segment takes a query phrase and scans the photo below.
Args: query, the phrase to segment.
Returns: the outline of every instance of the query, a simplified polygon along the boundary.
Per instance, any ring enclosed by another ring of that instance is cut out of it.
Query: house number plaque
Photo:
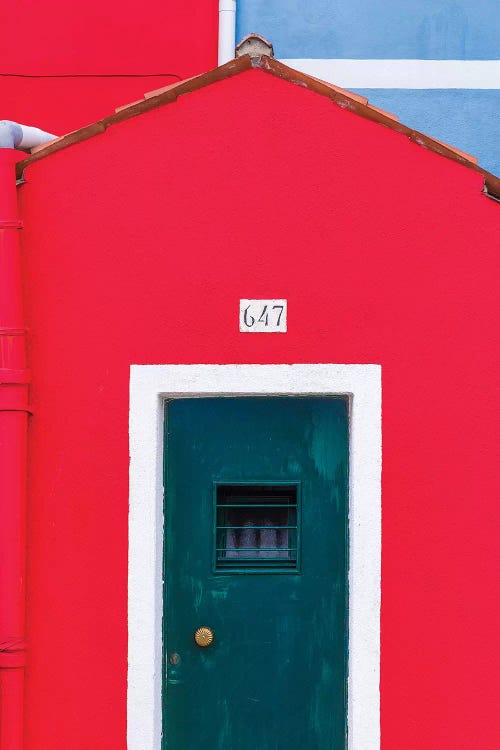
[[[266,299],[262,300],[252,299],[240,299],[239,328],[240,332],[277,333],[285,333],[287,330],[287,299]]]

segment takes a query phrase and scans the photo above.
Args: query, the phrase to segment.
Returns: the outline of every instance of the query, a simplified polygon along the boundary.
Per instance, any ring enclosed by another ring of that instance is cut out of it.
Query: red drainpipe
[[[26,348],[23,311],[21,262],[19,246],[19,231],[21,224],[18,217],[15,174],[15,164],[26,155],[12,149],[0,148],[0,746],[1,750],[23,750],[24,667],[25,663],[25,562],[27,459],[28,399],[29,372],[26,368]]]

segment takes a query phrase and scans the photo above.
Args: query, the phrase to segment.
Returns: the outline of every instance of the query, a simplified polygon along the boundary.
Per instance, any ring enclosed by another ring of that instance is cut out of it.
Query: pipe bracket
[[[0,368],[0,385],[12,385],[27,384],[31,382],[31,371],[28,369],[16,369]]]
[[[0,220],[0,229],[7,229],[9,228],[22,229],[24,226],[23,222],[19,220]]]
[[[25,666],[26,662],[26,654],[27,644],[23,639],[18,638],[16,639],[11,639],[1,642],[0,643],[0,669],[21,668]]]
[[[0,327],[0,336],[7,336],[24,335],[28,332],[26,328],[16,328]]]

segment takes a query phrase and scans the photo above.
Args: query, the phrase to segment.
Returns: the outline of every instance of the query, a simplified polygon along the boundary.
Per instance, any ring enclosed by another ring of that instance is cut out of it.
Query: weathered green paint
[[[347,643],[347,552],[348,420],[346,399],[297,397],[178,399],[166,404],[165,600],[164,635],[164,748],[168,750],[342,750],[346,747]],[[214,486],[215,482],[232,484],[248,482],[300,483],[301,523],[301,572],[230,574],[213,572],[214,536]],[[194,644],[194,630],[204,624],[215,631],[214,645],[204,649]],[[173,653],[180,655],[177,665],[170,662]]]

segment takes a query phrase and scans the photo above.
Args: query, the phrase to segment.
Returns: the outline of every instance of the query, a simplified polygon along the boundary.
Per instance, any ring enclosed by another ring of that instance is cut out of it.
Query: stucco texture
[[[26,750],[124,750],[126,744],[128,450],[129,374],[131,364],[252,363],[377,363],[383,366],[383,403],[381,712],[383,750],[496,750],[500,745],[497,633],[500,627],[498,587],[500,516],[498,511],[500,408],[498,385],[499,348],[494,316],[498,306],[498,204],[482,195],[482,175],[422,148],[405,137],[335,106],[330,100],[255,69],[180,98],[174,103],[130,120],[28,167],[19,191],[25,228],[22,233],[33,375],[29,509],[27,727]],[[288,298],[288,333],[278,336],[241,334],[238,329],[239,298]]]

